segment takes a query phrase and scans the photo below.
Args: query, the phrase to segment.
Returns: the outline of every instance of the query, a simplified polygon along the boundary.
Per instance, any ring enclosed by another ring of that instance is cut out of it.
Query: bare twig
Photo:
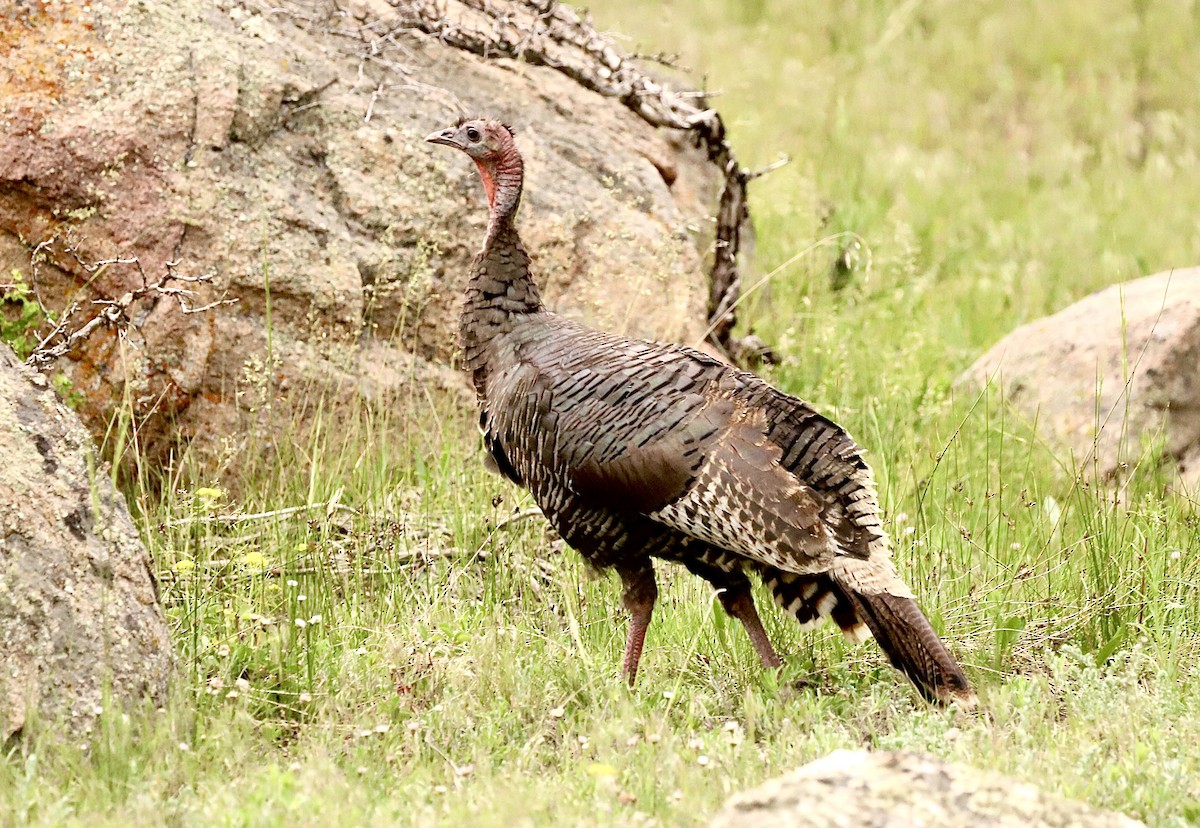
[[[784,154],[779,159],[764,167],[756,170],[747,172],[747,181],[755,180],[779,169],[787,165],[791,160],[790,156]]]
[[[670,69],[681,71],[688,71],[687,67],[679,66],[679,60],[680,56],[675,53],[641,53],[633,52],[626,57],[630,60],[636,60],[649,63],[654,63]]]
[[[27,365],[41,371],[70,352],[75,346],[92,336],[101,327],[111,327],[120,331],[129,325],[128,310],[136,301],[149,297],[160,297],[174,300],[183,314],[202,313],[238,300],[222,297],[197,307],[188,301],[197,295],[196,291],[183,285],[199,285],[211,283],[212,275],[188,276],[176,273],[177,261],[164,262],[164,273],[152,282],[138,257],[117,257],[92,261],[84,260],[72,239],[68,238],[63,246],[63,252],[72,258],[83,272],[88,274],[90,283],[112,266],[133,266],[138,274],[142,285],[114,299],[97,299],[89,303],[99,309],[91,318],[77,327],[73,327],[73,321],[81,309],[80,301],[73,302],[46,336],[42,338],[26,360]],[[56,239],[49,239],[37,244],[32,253],[36,297],[36,271],[42,257]]]
[[[512,524],[544,515],[540,508],[534,507],[532,508],[516,512],[506,517],[495,525],[495,530],[502,529]]]
[[[165,522],[163,526],[169,527],[202,524],[235,525],[239,524],[285,517],[314,510],[339,511],[357,514],[356,510],[331,498],[330,501],[302,505],[255,513],[224,515],[211,515],[188,517]]]
[[[478,551],[456,547],[439,547],[387,553],[385,566],[369,566],[354,570],[364,575],[393,575],[398,568],[445,559],[449,560],[486,558],[486,554]],[[263,567],[247,567],[245,574],[252,577],[275,578],[322,574],[330,571],[332,567],[296,566],[267,566]],[[193,565],[199,572],[227,572],[246,565],[233,557],[203,561]],[[181,580],[181,575],[168,569],[155,574],[161,580]]]
[[[369,123],[372,117],[374,107],[379,96],[382,92],[384,88],[384,84],[381,82],[376,87],[372,93],[368,104],[364,119],[365,123]]]

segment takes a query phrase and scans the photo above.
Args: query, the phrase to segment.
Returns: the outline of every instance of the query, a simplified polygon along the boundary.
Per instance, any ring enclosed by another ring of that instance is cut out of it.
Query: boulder
[[[159,603],[150,558],[138,535],[123,498],[97,463],[90,436],[76,416],[62,404],[46,379],[23,366],[6,345],[0,347],[0,535],[0,743],[21,730],[34,709],[48,720],[61,721],[75,734],[89,730],[107,694],[114,702],[163,701],[172,660],[167,622]]]
[[[1017,329],[984,354],[959,379],[977,388],[990,383],[1051,438],[1071,451],[1077,469],[1110,480],[1119,479],[1142,458],[1147,446],[1161,447],[1162,459],[1173,461],[1183,487],[1195,491],[1200,484],[1200,384],[1196,380],[1200,357],[1200,267],[1164,272],[1101,290],[1055,314]]]
[[[1114,812],[1096,809],[1086,804],[1042,792],[1036,787],[993,773],[915,753],[839,750],[774,780],[732,797],[710,823],[710,828],[960,828],[988,826],[1019,828],[1133,828],[1144,824]]]
[[[60,311],[74,299],[118,298],[177,261],[180,273],[215,277],[193,305],[222,296],[239,300],[204,314],[184,314],[165,296],[135,302],[123,339],[109,329],[63,361],[87,423],[99,430],[123,396],[136,404],[144,440],[229,440],[243,414],[271,395],[295,387],[336,398],[401,389],[412,383],[464,388],[451,365],[460,292],[486,223],[486,208],[472,164],[423,143],[424,136],[464,115],[489,114],[512,122],[529,171],[520,224],[551,306],[571,316],[635,335],[697,343],[705,330],[708,288],[701,255],[724,174],[687,129],[657,129],[629,103],[588,90],[564,71],[531,62],[482,58],[427,33],[431,3],[281,1],[268,7],[250,0],[91,0],[83,14],[72,0],[43,0],[0,15],[0,274],[20,269],[49,308]],[[455,33],[499,31],[521,15],[536,21],[535,3],[440,3],[437,22],[458,21]],[[601,61],[620,61],[595,32]],[[592,55],[590,39],[575,53]]]

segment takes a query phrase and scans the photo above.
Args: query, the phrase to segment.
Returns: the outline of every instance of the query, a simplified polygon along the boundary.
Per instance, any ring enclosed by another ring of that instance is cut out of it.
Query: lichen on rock
[[[120,703],[164,700],[172,659],[168,625],[159,603],[149,556],[138,535],[123,498],[99,468],[90,437],[76,416],[61,403],[45,378],[24,367],[6,345],[0,347],[0,489],[0,742],[23,729],[34,710],[45,720],[62,722],[74,734],[89,731],[106,696]]]
[[[973,828],[980,826],[1036,828],[1138,828],[1142,823],[1115,812],[1093,808],[1087,804],[1041,791],[1036,786],[960,763],[948,763],[931,756],[908,752],[840,750],[732,797],[710,823],[710,828]]]

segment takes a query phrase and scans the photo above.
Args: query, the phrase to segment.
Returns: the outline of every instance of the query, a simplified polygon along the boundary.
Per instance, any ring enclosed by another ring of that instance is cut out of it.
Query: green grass
[[[603,23],[638,34],[630,48],[673,51],[725,94],[718,100],[743,163],[758,167],[787,151],[794,163],[752,185],[760,274],[778,271],[744,306],[744,320],[785,353],[770,379],[833,414],[870,450],[901,568],[979,687],[987,716],[967,717],[925,707],[871,644],[850,648],[831,630],[805,635],[770,609],[765,624],[789,662],[781,676],[762,672],[738,625],[727,622],[704,584],[669,566],[636,691],[616,679],[625,628],[615,580],[594,578],[524,510],[529,498],[481,469],[470,410],[423,394],[334,415],[315,402],[273,405],[278,424],[253,426],[221,478],[188,456],[162,481],[145,471],[128,489],[159,574],[179,653],[179,676],[165,709],[109,713],[87,745],[64,744],[48,726],[0,760],[0,824],[191,824],[702,825],[727,795],[839,747],[914,748],[1003,773],[1165,826],[1200,822],[1200,526],[1194,501],[1169,492],[1167,472],[1148,460],[1134,469],[1120,500],[1090,484],[998,398],[955,388],[955,376],[1002,334],[1108,283],[1200,259],[1200,123],[1198,21],[1188,5],[1069,1],[1056,4],[678,3],[673,23],[648,3],[609,0],[591,5]],[[835,291],[829,270],[845,235],[863,243],[846,285]]]

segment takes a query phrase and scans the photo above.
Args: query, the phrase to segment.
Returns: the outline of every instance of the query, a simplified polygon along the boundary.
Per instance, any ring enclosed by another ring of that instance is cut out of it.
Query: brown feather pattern
[[[747,572],[756,572],[779,605],[806,626],[830,616],[850,636],[861,639],[869,629],[892,661],[928,699],[971,701],[967,680],[922,613],[895,568],[880,517],[872,475],[860,449],[845,431],[802,400],[774,389],[755,376],[687,347],[636,340],[594,330],[544,309],[511,214],[493,216],[487,240],[473,267],[460,326],[463,356],[478,393],[484,439],[499,469],[529,490],[562,537],[597,568],[615,567],[626,583],[626,602],[635,616],[626,657],[631,678],[655,594],[651,558],[680,562],[721,589],[727,609],[741,607],[732,596],[748,596]],[[495,122],[473,121],[502,142],[512,131]],[[768,644],[760,652],[767,664],[773,655]],[[497,182],[508,181],[502,168],[494,176]]]

